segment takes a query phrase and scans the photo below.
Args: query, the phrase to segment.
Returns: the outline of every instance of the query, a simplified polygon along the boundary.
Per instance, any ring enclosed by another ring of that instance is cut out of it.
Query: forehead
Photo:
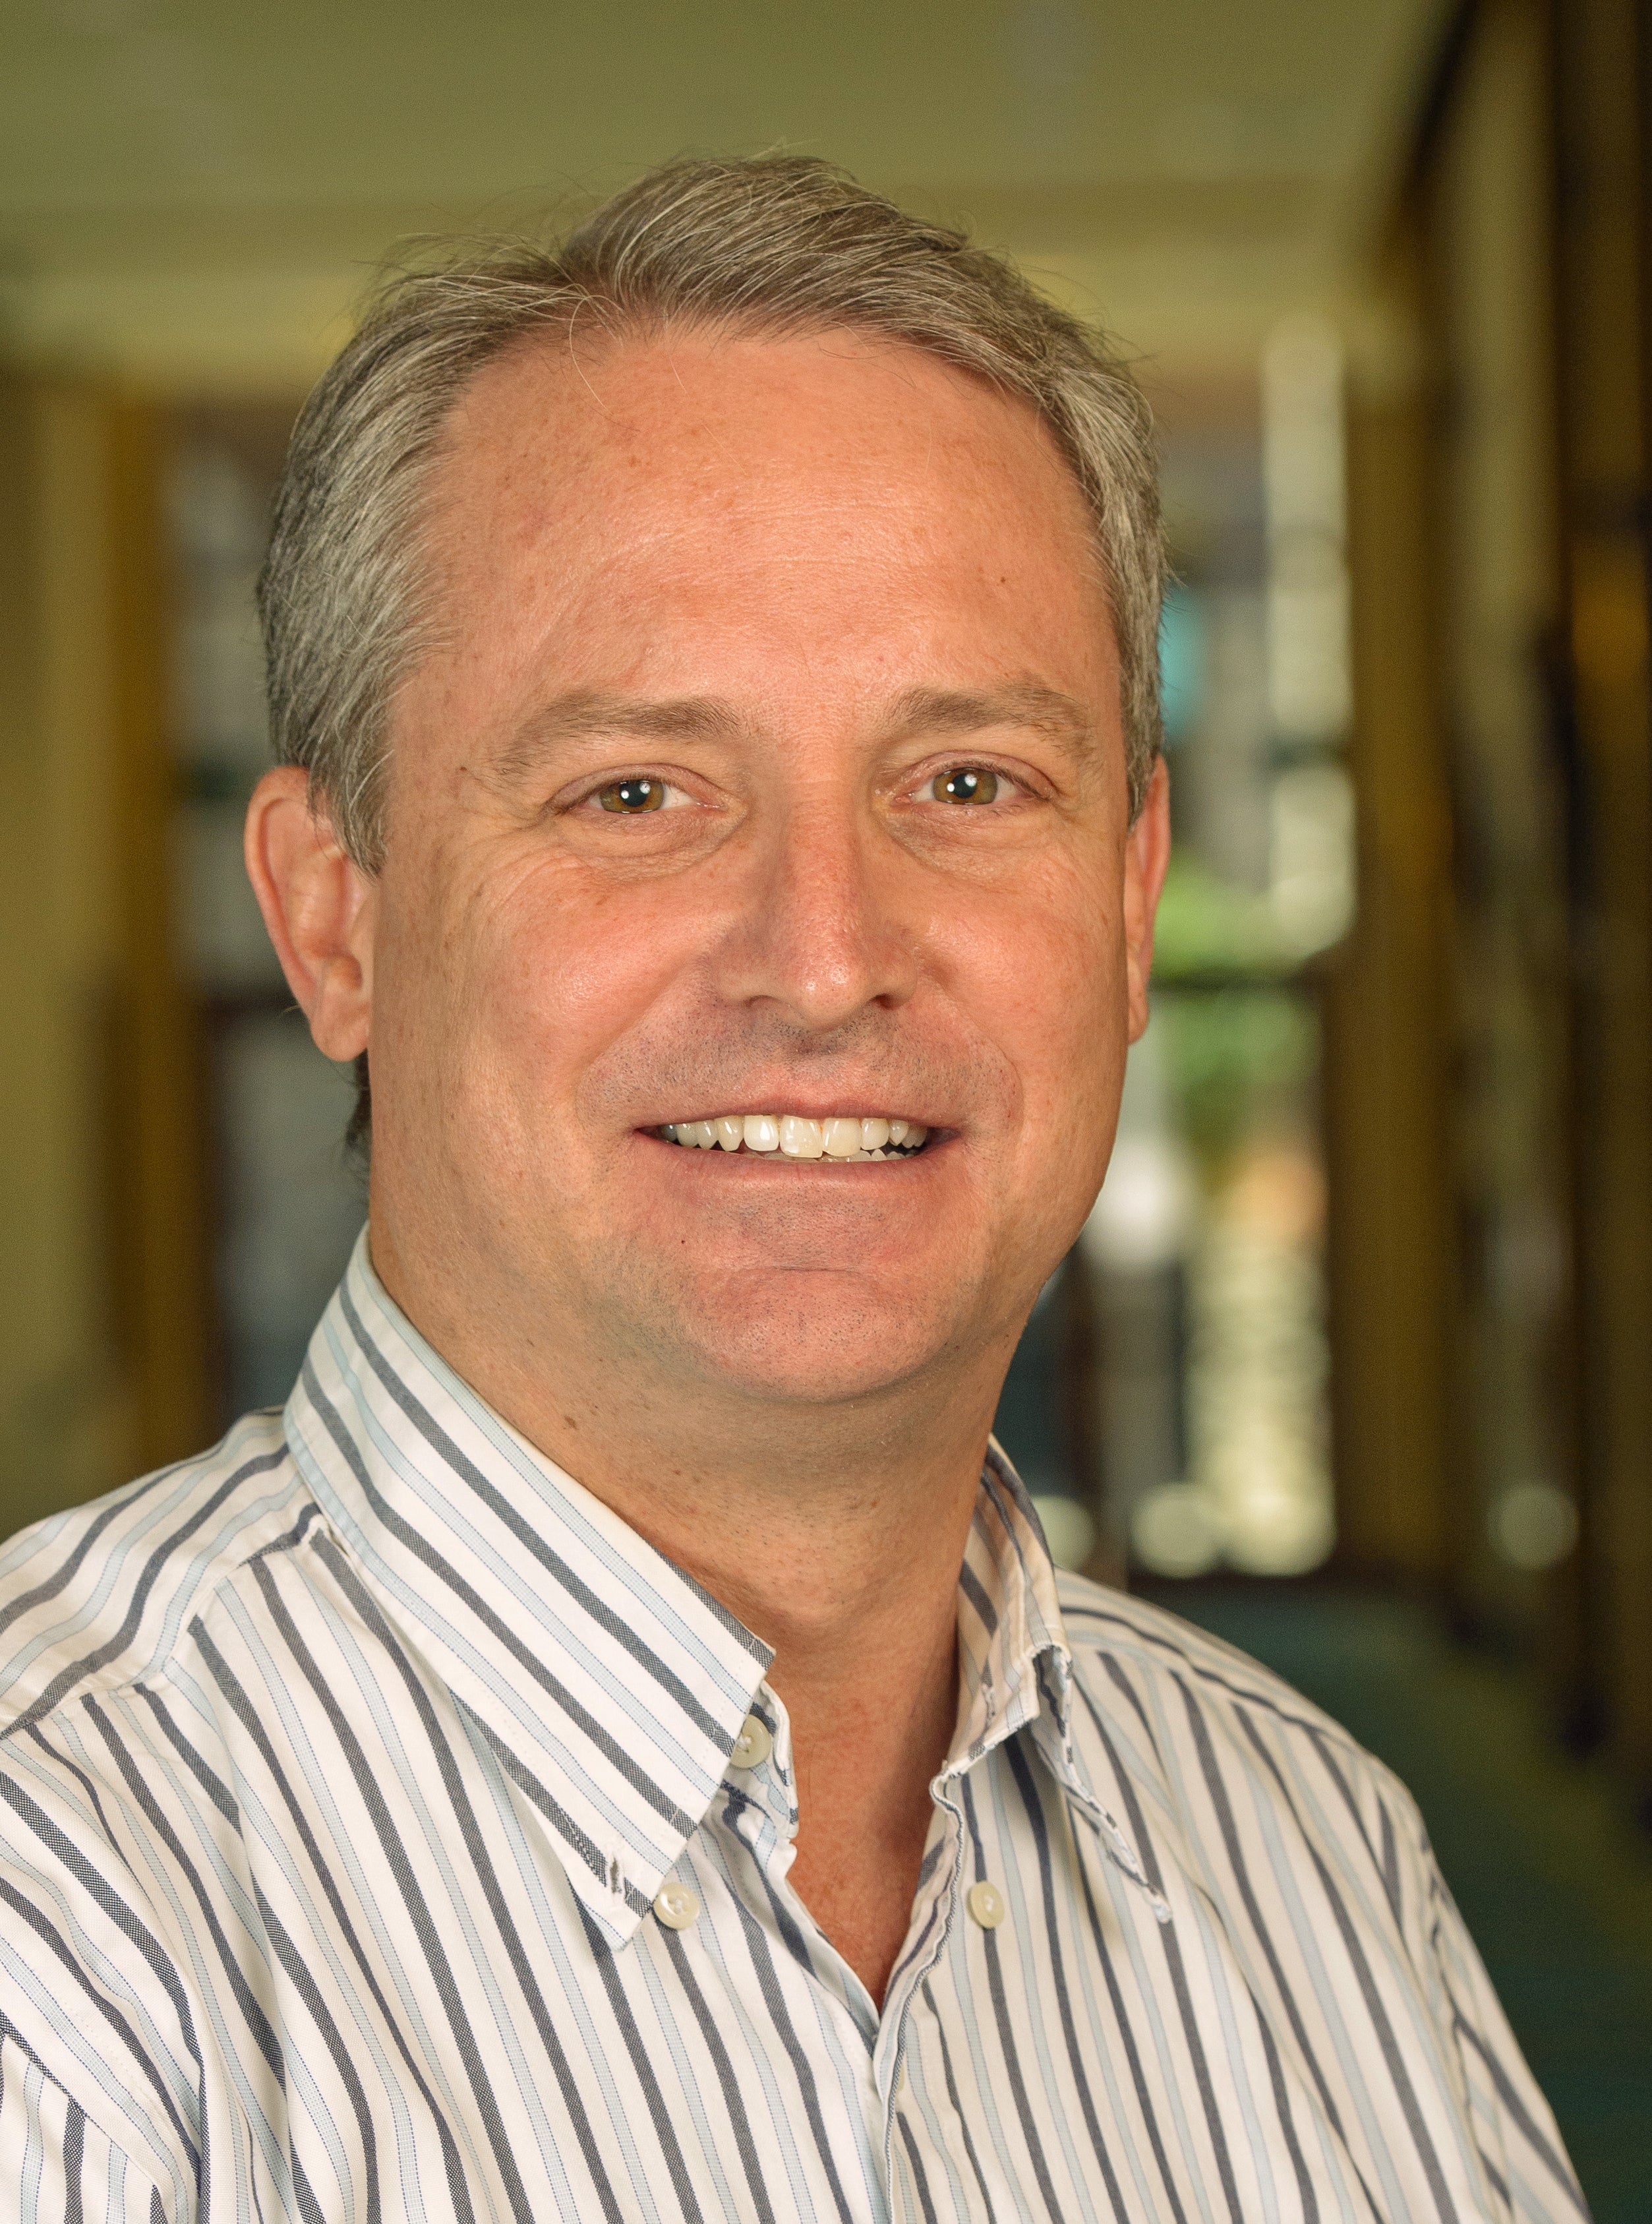
[[[445,427],[429,493],[426,528],[442,553],[459,554],[479,531],[495,559],[537,539],[546,528],[598,527],[611,547],[627,534],[751,532],[820,552],[837,534],[865,540],[870,520],[882,518],[875,539],[974,537],[981,557],[1038,554],[1094,584],[1098,573],[1090,516],[1075,476],[1034,408],[921,350],[836,330],[776,338],[689,329],[640,339],[526,342],[482,369],[459,399]]]

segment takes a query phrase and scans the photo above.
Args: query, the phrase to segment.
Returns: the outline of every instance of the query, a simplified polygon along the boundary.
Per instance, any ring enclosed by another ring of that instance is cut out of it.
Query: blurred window
[[[1248,389],[1180,396],[1163,414],[1166,514],[1176,580],[1166,600],[1161,648],[1176,849],[1159,922],[1151,1022],[1131,1055],[1114,1153],[1104,1188],[1079,1242],[1035,1311],[1008,1377],[996,1425],[1039,1504],[1058,1559],[1113,1574],[1131,1564],[1157,1576],[1196,1576],[1224,1565],[1257,1575],[1296,1575],[1321,1564],[1334,1542],[1324,1274],[1325,1179],[1320,1118],[1317,961],[1348,932],[1354,900],[1352,792],[1344,758],[1350,702],[1340,346],[1328,325],[1302,317],[1273,332]]]
[[[253,598],[274,483],[290,420],[281,411],[223,409],[183,416],[171,452],[170,512],[177,617],[173,726],[177,767],[173,876],[180,965],[198,1003],[209,1095],[220,1418],[225,1423],[247,1408],[284,1402],[365,1212],[363,1187],[342,1145],[352,1100],[349,1077],[319,1055],[284,982],[243,869],[241,834],[247,799],[269,761],[262,653]]]

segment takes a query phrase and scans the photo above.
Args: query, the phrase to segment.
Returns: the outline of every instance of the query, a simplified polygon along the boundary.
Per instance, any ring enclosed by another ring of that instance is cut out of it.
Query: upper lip
[[[742,1091],[731,1100],[720,1100],[702,1111],[678,1107],[639,1124],[648,1127],[722,1117],[768,1116],[800,1116],[821,1121],[835,1117],[878,1117],[903,1120],[934,1129],[949,1124],[928,1113],[913,1111],[870,1091],[862,1095],[845,1090],[834,1092],[829,1098],[818,1092],[781,1091],[766,1097]]]

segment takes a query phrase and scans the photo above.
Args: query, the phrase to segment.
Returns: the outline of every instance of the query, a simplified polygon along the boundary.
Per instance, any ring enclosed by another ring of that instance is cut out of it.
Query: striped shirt
[[[989,1453],[959,1588],[960,1709],[905,1943],[880,2011],[786,1882],[798,1814],[789,1728],[758,1639],[475,1398],[375,1282],[363,1246],[320,1325],[287,1412],[249,1416],[211,1453],[22,1533],[0,1557],[0,2217],[37,2224],[275,2223],[516,2224],[897,2220],[905,2224],[1263,2224],[1576,2220],[1582,2199],[1401,1786],[1331,1722],[1256,1665],[1151,1607],[1053,1571],[1029,1502],[1002,1456]]]

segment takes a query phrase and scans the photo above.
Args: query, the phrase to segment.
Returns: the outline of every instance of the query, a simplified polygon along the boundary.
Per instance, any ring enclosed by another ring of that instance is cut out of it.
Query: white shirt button
[[[767,1760],[772,1751],[772,1741],[769,1731],[760,1718],[754,1714],[748,1714],[732,1747],[731,1760],[735,1766],[744,1769],[754,1769]]]
[[[989,1882],[980,1881],[970,1886],[966,1895],[966,1905],[970,1917],[982,1929],[989,1930],[999,1926],[1006,1913],[1006,1903],[999,1891]]]
[[[668,1927],[678,1930],[686,1929],[695,1922],[702,1911],[699,1898],[690,1886],[672,1880],[663,1886],[654,1899],[653,1906],[659,1919]]]

